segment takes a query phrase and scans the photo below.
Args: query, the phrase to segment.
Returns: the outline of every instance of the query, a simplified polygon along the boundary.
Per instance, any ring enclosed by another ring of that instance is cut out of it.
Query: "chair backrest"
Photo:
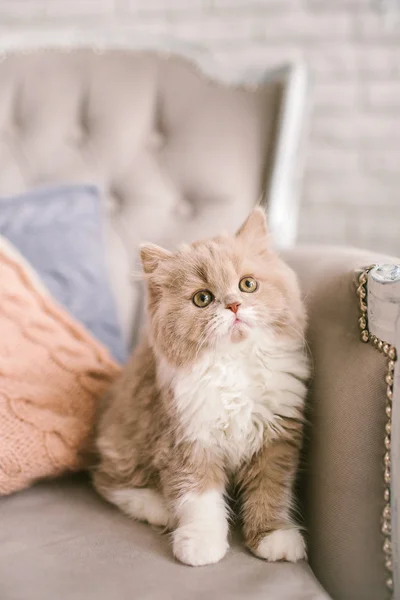
[[[57,183],[87,182],[97,185],[102,192],[106,215],[110,270],[124,329],[128,337],[134,336],[135,315],[140,308],[140,292],[132,283],[131,271],[137,269],[137,247],[141,241],[151,241],[167,247],[224,230],[234,230],[257,201],[264,201],[278,245],[290,245],[295,238],[297,201],[293,192],[297,173],[295,156],[301,136],[301,122],[305,92],[303,72],[299,67],[282,67],[256,83],[240,85],[217,81],[182,57],[119,46],[100,51],[80,41],[77,47],[58,43],[56,34],[48,42],[43,34],[25,38],[30,44],[22,53],[17,42],[24,37],[9,35],[1,38],[0,68],[0,196],[22,192],[28,188]]]

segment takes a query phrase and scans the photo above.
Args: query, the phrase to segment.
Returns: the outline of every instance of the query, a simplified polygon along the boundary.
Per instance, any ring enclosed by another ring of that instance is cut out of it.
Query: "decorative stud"
[[[394,361],[395,359],[396,361],[396,350],[392,345],[389,349],[388,354],[389,358]]]
[[[387,355],[390,347],[390,345],[386,343],[383,346],[383,352],[386,356]]]
[[[391,482],[391,477],[390,468],[386,467],[384,471],[384,481],[388,486]]]
[[[366,343],[369,341],[369,335],[367,330],[363,330],[361,334],[361,340]]]
[[[386,382],[389,386],[393,385],[393,377],[391,373],[388,373],[386,376],[385,380]]]
[[[386,538],[383,545],[383,550],[385,554],[391,554],[392,550],[392,546],[391,542],[389,538]]]
[[[384,462],[385,466],[390,465],[391,455],[390,457],[390,452],[386,452],[384,455]]]
[[[363,284],[362,284],[357,288],[357,292],[356,292],[359,297],[359,298],[364,299],[366,296],[366,292]]]
[[[388,421],[385,426],[386,433],[389,435],[391,434],[391,423]]]
[[[393,591],[393,580],[392,578],[388,578],[386,581],[386,585],[389,590],[392,591]]]
[[[389,504],[386,504],[383,511],[383,518],[389,520],[391,517],[391,508]]]
[[[393,568],[393,566],[391,558],[387,558],[385,561],[385,567],[388,571],[392,572]]]
[[[391,418],[392,412],[392,408],[390,404],[387,404],[386,409],[385,407],[386,416],[389,418],[387,419]]]
[[[385,502],[389,502],[390,500],[390,488],[386,488],[384,492],[384,500]]]
[[[393,393],[392,388],[393,387],[389,386],[387,388],[386,394],[388,399],[391,400],[392,400],[393,396]]]
[[[389,360],[388,363],[388,370],[390,371],[394,371],[395,365],[395,364],[394,360]]]
[[[391,440],[389,435],[387,435],[386,437],[385,435],[384,444],[386,449],[389,450],[391,446]]]
[[[384,535],[390,535],[391,533],[391,526],[390,521],[384,519],[381,530]]]
[[[360,317],[358,321],[360,329],[362,330],[366,329],[367,323],[365,317],[363,316],[364,317]]]

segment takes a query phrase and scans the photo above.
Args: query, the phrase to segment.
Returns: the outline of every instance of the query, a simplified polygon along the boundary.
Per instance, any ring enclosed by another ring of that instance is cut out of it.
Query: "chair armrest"
[[[301,485],[306,523],[309,534],[309,557],[311,566],[324,587],[336,600],[386,600],[388,596],[387,581],[390,575],[384,565],[390,556],[382,550],[386,538],[381,532],[385,505],[384,463],[386,426],[387,358],[377,352],[373,343],[362,343],[359,328],[360,307],[356,292],[360,269],[375,263],[396,263],[400,260],[366,251],[313,246],[283,251],[282,256],[297,273],[303,290],[309,317],[308,339],[313,361],[313,376],[309,399],[309,413],[310,425],[304,450],[305,470]],[[384,323],[385,307],[370,300],[372,314],[370,319],[371,333],[377,331],[378,323]],[[387,318],[385,334],[390,332],[390,322]],[[393,425],[392,450],[397,429]],[[392,339],[384,340],[394,344],[396,334],[392,334]],[[371,283],[371,293],[378,288]]]

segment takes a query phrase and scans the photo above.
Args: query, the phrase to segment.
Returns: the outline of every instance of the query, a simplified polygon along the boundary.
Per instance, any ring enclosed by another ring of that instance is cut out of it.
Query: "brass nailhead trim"
[[[384,486],[384,503],[382,514],[381,530],[384,537],[383,549],[385,566],[388,572],[388,577],[386,581],[386,587],[393,593],[393,585],[392,570],[393,566],[392,559],[391,522],[390,490],[391,476],[391,456],[390,451],[391,445],[393,382],[394,382],[393,375],[397,353],[395,347],[369,333],[368,326],[367,301],[367,291],[368,273],[376,265],[371,265],[364,270],[360,275],[358,279],[357,295],[359,300],[359,305],[360,315],[358,321],[359,327],[361,331],[361,340],[365,343],[371,342],[373,346],[388,358],[387,367],[387,373],[385,380],[387,385],[386,396],[386,405],[385,409],[387,420],[386,418],[384,443],[385,451],[383,460],[384,468],[383,472]]]

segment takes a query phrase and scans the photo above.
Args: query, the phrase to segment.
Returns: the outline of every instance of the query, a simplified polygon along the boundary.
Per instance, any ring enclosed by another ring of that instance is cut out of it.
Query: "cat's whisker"
[[[132,271],[130,274],[131,281],[143,281],[146,279],[146,275],[141,271]]]
[[[212,318],[211,322],[207,328],[205,330],[202,335],[200,339],[200,342],[198,346],[196,354],[195,359],[196,360],[202,347],[211,339],[211,337],[219,327],[220,323],[217,315]]]
[[[205,344],[210,336],[211,336],[212,332],[211,332],[207,329],[206,329],[201,336],[198,344],[196,353],[194,361],[195,363],[201,350]]]
[[[313,371],[314,369],[314,363],[310,345],[302,332],[297,330],[296,328],[291,325],[286,324],[286,328],[287,327],[297,334],[297,335],[301,341],[303,346],[307,352],[309,358],[310,364],[310,370]]]

